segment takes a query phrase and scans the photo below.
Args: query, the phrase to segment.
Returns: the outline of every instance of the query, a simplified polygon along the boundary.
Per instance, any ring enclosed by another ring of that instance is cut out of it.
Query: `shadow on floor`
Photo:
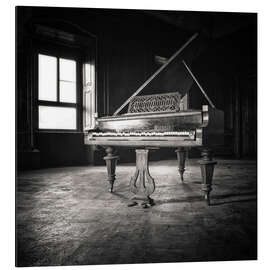
[[[257,199],[257,192],[255,191],[251,191],[249,192],[231,193],[227,194],[213,195],[211,197],[211,201],[210,205],[213,206],[234,203],[249,202],[258,200]],[[178,199],[178,198],[167,199],[163,200],[155,199],[155,205],[160,205],[170,203],[187,203],[198,202],[203,201],[203,195],[200,195],[196,196],[184,196]],[[129,188],[126,186],[121,186],[119,190],[119,186],[116,193],[114,190],[113,194],[119,197],[122,201],[127,202],[131,199],[120,193],[118,192],[128,192]],[[188,194],[189,193],[193,191],[193,190],[188,184],[184,183],[183,182],[181,187],[184,192]],[[252,196],[252,198],[238,198],[240,197],[244,197],[246,196]],[[224,200],[224,199],[230,199],[225,201]]]

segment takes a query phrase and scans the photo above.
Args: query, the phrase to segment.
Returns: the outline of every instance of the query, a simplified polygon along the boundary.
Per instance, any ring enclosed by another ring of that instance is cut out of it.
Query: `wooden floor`
[[[257,232],[256,161],[219,160],[215,170],[213,189],[211,196],[213,204],[209,207],[205,205],[200,188],[200,170],[197,164],[197,160],[188,160],[185,175],[185,183],[181,183],[177,171],[177,165],[175,160],[150,163],[150,172],[156,182],[156,190],[152,197],[157,204],[151,208],[144,209],[139,205],[132,207],[127,207],[130,197],[128,185],[130,178],[134,172],[134,164],[123,165],[117,166],[117,180],[115,184],[115,194],[108,193],[109,186],[106,180],[106,170],[104,166],[92,167],[73,167],[47,169],[18,173],[17,184],[17,266],[92,264],[134,263],[153,262],[176,262],[191,261],[256,259],[257,253]]]

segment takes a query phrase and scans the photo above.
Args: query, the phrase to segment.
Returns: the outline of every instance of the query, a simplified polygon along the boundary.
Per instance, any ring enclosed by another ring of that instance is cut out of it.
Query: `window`
[[[38,54],[38,128],[43,129],[76,130],[78,125],[77,120],[77,112],[78,103],[77,90],[77,64],[76,60],[63,58],[42,54]]]

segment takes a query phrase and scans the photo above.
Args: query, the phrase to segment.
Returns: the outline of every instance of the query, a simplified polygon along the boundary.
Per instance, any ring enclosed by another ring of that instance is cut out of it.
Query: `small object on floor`
[[[154,206],[155,204],[155,203],[153,199],[149,197],[148,199],[149,201],[150,206]]]
[[[142,202],[141,204],[142,208],[149,208],[149,206],[148,202]]]
[[[128,207],[130,207],[134,206],[138,204],[136,201],[132,201],[134,202],[130,202],[128,205]]]
[[[146,202],[145,204],[142,204],[142,208],[149,208],[149,206]]]

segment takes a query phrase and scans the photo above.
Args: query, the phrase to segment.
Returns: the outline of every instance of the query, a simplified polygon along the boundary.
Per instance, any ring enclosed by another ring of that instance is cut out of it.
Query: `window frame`
[[[53,46],[49,45],[45,45],[37,49],[34,56],[35,60],[34,70],[35,76],[35,88],[36,88],[34,100],[35,100],[35,113],[36,117],[35,122],[36,131],[40,133],[78,133],[82,131],[82,116],[81,118],[82,105],[82,57],[78,49],[71,48],[67,48],[66,46],[57,45]],[[76,108],[76,129],[49,129],[39,128],[39,106],[65,107],[66,108]],[[39,100],[39,61],[39,54],[55,57],[57,58],[57,100],[53,101]],[[59,66],[59,59],[61,58],[70,60],[74,60],[76,63],[76,103],[66,102],[60,102],[60,92],[59,81],[60,77]]]

